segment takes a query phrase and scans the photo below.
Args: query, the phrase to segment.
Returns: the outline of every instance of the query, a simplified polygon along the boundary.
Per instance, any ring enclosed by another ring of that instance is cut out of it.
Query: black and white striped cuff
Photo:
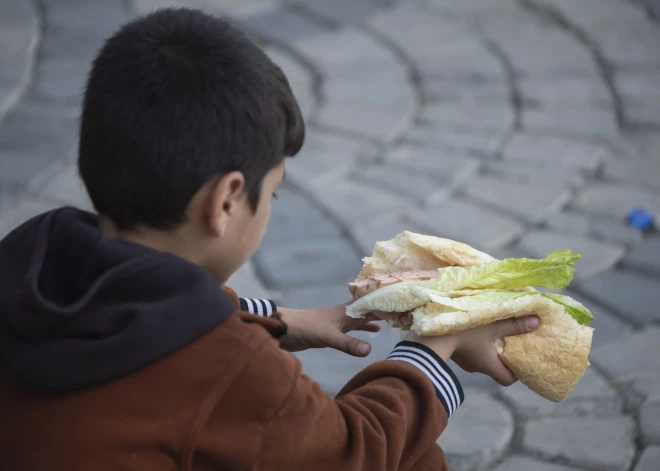
[[[421,370],[431,381],[435,388],[437,396],[443,404],[448,416],[452,415],[462,403],[464,399],[464,393],[458,379],[454,374],[446,363],[434,352],[429,348],[419,343],[407,341],[403,341],[396,345],[396,346],[386,360],[394,360],[406,362],[415,366]]]
[[[252,314],[256,314],[265,317],[269,317],[278,310],[274,302],[270,300],[260,299],[243,298],[239,298],[240,308],[242,311],[246,311]]]

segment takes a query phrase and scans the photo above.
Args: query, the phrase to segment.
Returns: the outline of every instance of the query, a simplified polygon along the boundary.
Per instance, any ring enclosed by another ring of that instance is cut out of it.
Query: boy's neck
[[[198,244],[190,243],[193,237],[192,234],[188,234],[185,226],[179,229],[166,231],[147,228],[141,228],[131,231],[122,231],[118,229],[114,223],[105,217],[99,215],[99,229],[103,235],[111,239],[123,240],[139,244],[158,251],[172,254],[197,265],[203,266],[203,258],[198,248]]]

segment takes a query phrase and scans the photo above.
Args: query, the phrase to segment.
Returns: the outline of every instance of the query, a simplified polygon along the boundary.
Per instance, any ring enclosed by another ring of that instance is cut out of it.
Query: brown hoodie
[[[155,278],[176,268],[200,277],[202,287],[208,280],[185,262],[134,246],[112,263],[89,263],[89,257],[68,257],[86,260],[84,274],[94,273],[97,283],[82,282],[60,272],[57,279],[78,285],[66,298],[54,294],[59,282],[49,286],[48,273],[57,273],[59,251],[40,250],[40,238],[76,239],[76,250],[85,244],[68,232],[73,225],[84,232],[95,226],[89,216],[62,210],[33,221],[0,243],[0,266],[12,268],[27,287],[20,289],[0,291],[0,311],[7,312],[0,327],[0,372],[0,457],[4,471],[144,470],[426,470],[447,469],[443,454],[435,442],[446,425],[448,416],[464,400],[460,385],[447,366],[433,352],[416,343],[401,342],[387,360],[370,365],[349,382],[334,400],[302,373],[299,360],[278,348],[277,338],[285,331],[277,316],[267,318],[240,312],[217,316],[214,324],[204,328],[198,310],[209,307],[189,298],[189,307],[174,294],[177,285],[164,278],[156,287],[172,289],[162,304],[146,286],[142,304],[126,299],[120,304],[115,298],[146,275],[138,268],[142,263]],[[240,302],[232,290],[216,290],[216,308],[238,311]],[[22,268],[14,265],[25,241],[37,242]],[[97,235],[92,254],[105,253],[116,244]],[[150,323],[154,312],[170,321],[170,327],[160,331]],[[113,297],[98,284],[123,286]],[[92,325],[81,321],[86,315],[97,320]],[[25,293],[41,293],[40,303]],[[94,299],[106,301],[102,309],[94,305]],[[189,324],[196,324],[197,336],[190,334]],[[116,310],[104,310],[113,298]],[[20,322],[24,318],[36,319],[32,325]],[[182,313],[169,313],[173,303]],[[185,342],[171,332],[190,337]],[[57,323],[46,314],[59,315]],[[143,304],[154,304],[147,312]],[[118,282],[124,275],[128,284]],[[198,296],[205,291],[197,286]]]

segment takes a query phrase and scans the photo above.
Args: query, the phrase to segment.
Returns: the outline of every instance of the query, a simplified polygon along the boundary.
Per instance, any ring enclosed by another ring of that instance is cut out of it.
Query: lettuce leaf
[[[403,282],[381,288],[359,299],[347,307],[346,313],[353,317],[359,317],[371,311],[396,312],[404,312],[412,310],[431,302],[444,306],[449,310],[468,311],[472,309],[499,304],[527,295],[541,295],[560,305],[580,324],[588,326],[594,317],[585,306],[567,296],[549,293],[510,291],[530,287],[543,287],[553,289],[563,289],[572,281],[575,263],[581,256],[568,250],[557,250],[543,259],[508,259],[490,262],[472,267],[447,267],[440,269],[440,277],[431,280]]]
[[[446,293],[440,293],[428,288],[419,287],[415,287],[410,289],[415,296],[426,300],[427,302],[431,302],[452,308],[455,310],[466,311],[487,306],[501,304],[525,295],[536,294],[528,292],[516,292],[501,290],[483,290],[475,291],[471,294],[458,297],[454,296],[452,292]]]
[[[441,270],[441,276],[433,280],[430,287],[437,291],[446,292],[464,289],[482,289],[486,288],[510,290],[532,286],[559,289],[565,288],[572,281],[575,262],[580,258],[580,254],[574,254],[569,250],[559,250],[553,252],[543,259],[507,259],[470,267],[446,267]]]
[[[516,292],[501,290],[476,290],[469,294],[457,297],[454,295],[458,292],[441,293],[425,287],[412,287],[411,293],[420,299],[447,307],[448,310],[461,311],[469,311],[473,309],[481,308],[501,304],[523,296],[536,295],[542,296],[562,306],[566,312],[574,318],[579,324],[588,326],[594,318],[590,311],[579,302],[567,296],[553,293],[525,292]],[[462,291],[459,293],[466,293],[468,292]]]
[[[566,312],[572,316],[579,324],[589,326],[594,317],[592,313],[583,305],[577,301],[567,296],[553,293],[541,293],[541,296],[545,297],[563,306]]]

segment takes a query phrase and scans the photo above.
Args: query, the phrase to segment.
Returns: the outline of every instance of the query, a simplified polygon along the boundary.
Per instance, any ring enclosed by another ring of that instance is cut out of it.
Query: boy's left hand
[[[288,333],[281,341],[281,348],[291,352],[300,351],[312,348],[321,348],[330,347],[354,356],[363,357],[370,353],[371,347],[369,343],[347,335],[347,332],[353,331],[380,332],[380,326],[370,321],[375,318],[354,319],[345,314],[346,304],[341,305],[297,310],[279,307],[278,310],[288,327]]]

